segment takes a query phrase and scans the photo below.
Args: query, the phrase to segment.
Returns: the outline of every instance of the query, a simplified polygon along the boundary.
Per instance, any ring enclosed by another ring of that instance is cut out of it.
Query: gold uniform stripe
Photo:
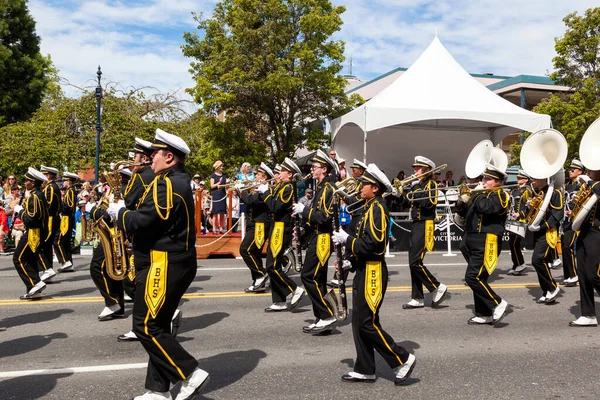
[[[149,335],[147,322],[150,316],[150,311],[148,311],[147,315],[144,321],[144,331],[146,335],[147,336],[151,338],[153,342],[163,354],[167,359],[169,362],[177,371],[182,378],[183,381],[187,378],[183,373],[182,371],[175,363],[165,350],[159,343],[156,339],[155,337]]]

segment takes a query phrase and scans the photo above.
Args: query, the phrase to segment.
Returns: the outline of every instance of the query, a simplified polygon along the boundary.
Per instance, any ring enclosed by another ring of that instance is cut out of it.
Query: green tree
[[[340,6],[334,7],[329,0],[223,0],[216,4],[212,18],[202,19],[194,14],[203,38],[196,32],[184,34],[183,54],[193,59],[191,70],[196,82],[195,87],[188,90],[202,106],[202,111],[206,116],[226,115],[226,125],[212,124],[214,145],[220,141],[227,142],[227,137],[219,139],[218,134],[239,136],[243,135],[251,147],[259,145],[266,148],[273,161],[280,161],[286,156],[291,156],[300,145],[317,146],[325,144],[329,138],[310,126],[311,122],[329,115],[339,114],[339,109],[347,109],[351,103],[344,93],[345,79],[338,74],[342,69],[344,42],[331,40],[331,35],[340,29],[345,8]]]
[[[48,82],[46,74],[52,66],[49,57],[43,57],[40,52],[40,39],[35,32],[35,22],[29,13],[25,0],[0,0],[0,127],[15,122],[27,120],[40,107]]]

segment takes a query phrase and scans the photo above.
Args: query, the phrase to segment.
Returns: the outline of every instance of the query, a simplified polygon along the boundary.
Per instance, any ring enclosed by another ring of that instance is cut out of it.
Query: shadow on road
[[[205,314],[193,317],[187,318],[184,315],[179,332],[181,333],[190,332],[196,330],[204,329],[210,326],[218,323],[225,318],[230,316],[230,313],[220,312],[215,312],[213,313]],[[184,338],[179,337],[179,341],[180,340]]]
[[[65,314],[73,313],[73,309],[59,309],[57,310],[47,311],[24,314],[16,316],[6,318],[0,321],[0,326],[10,328],[27,324],[32,323],[37,323],[41,322],[50,321],[58,318]]]
[[[238,351],[220,354],[209,358],[198,360],[201,368],[209,372],[211,380],[202,393],[205,394],[222,389],[238,381],[255,369],[261,359],[267,356],[266,352],[256,349],[252,349],[245,351]],[[179,393],[180,385],[178,383],[170,393]]]
[[[0,343],[0,358],[13,356],[23,354],[37,350],[49,344],[53,339],[63,339],[68,337],[68,335],[64,333],[60,332],[47,335],[35,335],[16,339]]]
[[[71,373],[66,373],[62,374],[33,376],[26,376],[0,381],[0,393],[2,393],[2,399],[7,400],[36,399],[40,399],[44,398],[56,387],[58,379],[65,378],[72,375]]]
[[[74,296],[92,293],[97,291],[96,287],[83,287],[85,288],[81,288],[75,289],[62,291],[54,293],[47,293],[51,295],[51,296],[46,298],[57,297],[63,297]]]

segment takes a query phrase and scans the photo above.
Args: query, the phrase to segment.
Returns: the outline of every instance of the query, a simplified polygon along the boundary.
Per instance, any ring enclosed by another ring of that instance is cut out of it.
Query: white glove
[[[418,180],[413,181],[410,185],[411,189],[413,188],[421,182]]]
[[[583,174],[579,176],[578,179],[581,183],[589,184],[589,183],[592,179],[588,176]]]
[[[234,188],[239,190],[243,188],[245,186],[241,183],[238,183],[234,185]]]
[[[119,203],[110,203],[108,207],[107,212],[111,218],[112,220],[116,220],[118,216],[120,210],[125,207],[124,203],[121,201],[117,202]]]
[[[528,227],[529,231],[536,232],[540,230],[542,228],[538,225],[529,225]]]
[[[475,188],[472,189],[475,190],[480,190],[484,188],[483,183],[484,182],[479,182]]]
[[[351,262],[349,261],[351,260],[344,260],[343,263],[343,269],[350,269],[352,266]]]
[[[18,205],[15,205],[14,209],[14,213],[18,213],[22,211],[23,209],[23,207],[22,206],[17,204]]]
[[[342,244],[342,245],[346,243],[347,239],[350,235],[343,230],[341,228],[339,231],[335,231],[334,230],[332,239],[335,244],[337,245]]]
[[[293,213],[297,215],[303,214],[302,213],[305,207],[305,205],[300,203],[297,203],[293,204]]]
[[[256,189],[257,192],[261,193],[261,194],[266,192],[269,188],[267,184],[260,184]]]

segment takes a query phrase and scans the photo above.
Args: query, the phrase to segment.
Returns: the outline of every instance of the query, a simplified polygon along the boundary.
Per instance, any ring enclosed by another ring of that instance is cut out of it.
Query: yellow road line
[[[73,296],[69,297],[47,297],[37,301],[5,300],[0,300],[0,307],[4,306],[19,305],[35,305],[58,304],[93,303],[99,303],[105,300],[100,296]],[[268,293],[222,292],[207,292],[188,294],[182,296],[187,299],[211,299],[224,298],[247,297],[266,297],[272,295]],[[490,284],[493,289],[515,289],[534,288],[539,287],[539,283],[529,282],[527,283],[495,284]],[[387,292],[409,292],[412,290],[411,286],[393,286],[387,288]],[[470,290],[469,287],[463,284],[455,284],[453,285],[447,285],[449,291],[457,291]],[[348,293],[352,289],[348,288]]]

